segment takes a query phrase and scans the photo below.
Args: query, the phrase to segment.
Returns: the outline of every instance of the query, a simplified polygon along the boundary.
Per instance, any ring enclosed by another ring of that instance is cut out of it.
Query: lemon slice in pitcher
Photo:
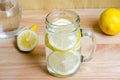
[[[48,57],[48,61],[47,59],[48,64],[51,68],[51,69],[57,73],[57,74],[65,76],[66,75],[72,74],[72,73],[76,72],[76,69],[77,71],[79,67],[81,62],[81,58],[79,53],[74,51],[70,51],[68,52],[63,53],[59,52],[55,52],[51,53]]]

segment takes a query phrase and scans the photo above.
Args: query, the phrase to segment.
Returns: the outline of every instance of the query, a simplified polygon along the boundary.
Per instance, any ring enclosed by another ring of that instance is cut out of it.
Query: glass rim
[[[55,10],[47,14],[46,19],[45,17],[46,24],[49,24],[55,26],[70,26],[76,24],[79,20],[80,22],[80,17],[79,16],[76,12],[69,10]],[[50,15],[55,12],[60,12],[58,11],[63,11],[72,13],[76,15],[76,18],[72,23],[64,25],[58,25],[51,23],[48,19],[49,15]]]

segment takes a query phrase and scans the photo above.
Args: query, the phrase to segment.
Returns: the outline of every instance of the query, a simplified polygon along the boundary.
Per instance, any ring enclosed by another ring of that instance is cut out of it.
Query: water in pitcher
[[[80,29],[79,31],[78,26],[76,27],[73,25],[70,26],[68,25],[73,23],[71,22],[66,19],[59,19],[57,20],[52,23],[54,25],[50,26],[48,24],[47,31],[47,32],[45,36],[46,52],[47,61],[47,65],[48,71],[52,74],[56,76],[63,77],[74,74],[79,68],[81,61],[81,56],[79,51],[80,47]],[[57,27],[58,25],[59,27],[59,28]]]
[[[13,36],[14,34],[15,36],[18,31],[21,19],[21,9],[19,5],[13,0],[0,0],[0,38],[8,38]]]

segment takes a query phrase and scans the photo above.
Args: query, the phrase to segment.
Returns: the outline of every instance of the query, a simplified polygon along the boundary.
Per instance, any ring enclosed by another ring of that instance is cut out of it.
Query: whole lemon
[[[109,35],[115,35],[119,33],[120,31],[120,11],[118,9],[114,8],[107,8],[109,9],[105,9],[100,16],[99,21],[99,25],[100,27],[103,32]]]

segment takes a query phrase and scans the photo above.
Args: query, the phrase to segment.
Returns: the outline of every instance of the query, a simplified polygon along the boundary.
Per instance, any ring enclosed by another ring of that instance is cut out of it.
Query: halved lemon
[[[30,30],[25,30],[21,32],[20,32],[18,36],[17,37],[17,42],[18,48],[22,51],[31,51],[32,50],[37,46],[38,42],[38,37],[36,33]]]
[[[76,73],[76,69],[77,71],[79,67],[81,62],[81,57],[79,53],[75,51],[70,51],[62,53],[60,52],[54,52],[50,54],[49,55],[47,61],[50,68],[56,73],[60,75],[64,75],[62,76],[73,74],[75,71]]]

